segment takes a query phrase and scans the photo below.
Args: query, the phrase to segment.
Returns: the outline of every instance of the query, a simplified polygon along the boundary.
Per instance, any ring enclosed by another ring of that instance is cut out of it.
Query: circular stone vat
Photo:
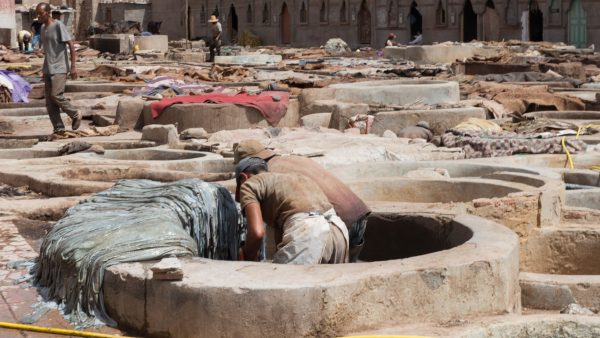
[[[522,292],[522,302],[524,307],[540,309],[560,310],[572,303],[576,303],[589,307],[598,308],[600,304],[600,265],[597,260],[600,255],[600,229],[590,226],[565,226],[561,227],[542,228],[530,235],[522,247],[521,260],[521,270],[520,281]]]
[[[568,168],[568,160],[564,154],[528,154],[526,155],[515,155],[507,157],[501,157],[469,160],[470,162],[483,163],[496,163],[511,166],[517,166],[547,168]],[[571,155],[575,169],[588,169],[593,166],[597,166],[600,161],[600,153],[583,153]]]
[[[481,164],[456,161],[441,161],[429,162],[425,161],[415,162],[406,162],[389,161],[385,162],[371,162],[355,163],[351,165],[341,165],[329,166],[326,168],[343,181],[362,180],[372,178],[397,177],[406,175],[410,172],[418,170],[429,169],[441,169],[446,170],[451,178],[476,177],[481,177],[492,174],[496,172],[510,172],[537,175],[541,175],[553,178],[560,178],[559,174],[549,170],[524,168],[520,167],[489,164]]]
[[[460,100],[459,86],[457,82],[450,81],[430,80],[387,80],[385,81],[371,81],[332,85],[331,88],[335,89],[335,99],[344,102],[363,103],[377,105],[408,105],[418,103],[434,105],[435,104],[456,103]]]
[[[500,181],[479,179],[434,179],[430,180],[424,179],[411,179],[399,178],[391,179],[375,179],[367,181],[356,181],[347,183],[351,188],[362,200],[373,202],[392,202],[415,203],[439,203],[468,202],[480,198],[486,198],[503,197],[509,194],[522,191],[516,184],[511,184]]]
[[[103,285],[103,297],[108,314],[123,327],[148,336],[156,335],[190,337],[237,336],[242,332],[244,337],[272,337],[335,336],[359,330],[378,328],[392,320],[402,323],[428,318],[434,321],[455,317],[519,311],[518,264],[518,238],[513,232],[501,225],[478,217],[467,215],[440,217],[433,214],[405,214],[405,220],[400,215],[371,224],[370,240],[374,242],[373,236],[395,237],[396,243],[388,239],[365,248],[365,254],[374,259],[390,259],[352,264],[322,265],[282,265],[267,263],[216,261],[198,258],[181,259],[184,278],[178,282],[154,281],[149,273],[152,262],[123,264],[111,267],[106,272]],[[415,247],[400,252],[393,248],[375,248],[376,245],[401,246],[415,237],[401,238],[408,230],[393,231],[394,227],[406,228],[416,223],[421,233],[431,232],[430,238],[438,236],[447,238],[424,250]],[[392,259],[400,256],[417,254],[436,249],[444,250],[403,259]],[[194,314],[192,320],[180,313]],[[390,215],[380,214],[380,219]]]
[[[136,149],[134,150],[112,150],[106,151],[104,155],[100,155],[105,158],[117,160],[142,161],[168,161],[183,160],[206,157],[206,153],[199,152],[174,150],[158,149]]]
[[[485,323],[463,330],[458,334],[452,334],[451,337],[464,338],[500,338],[511,337],[544,338],[580,338],[587,337],[591,338],[600,336],[600,318],[589,316],[559,315],[549,315],[531,315],[519,317],[511,316],[505,319],[499,318],[489,323]]]

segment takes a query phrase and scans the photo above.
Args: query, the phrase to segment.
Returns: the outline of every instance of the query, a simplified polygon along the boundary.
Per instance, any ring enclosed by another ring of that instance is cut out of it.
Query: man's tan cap
[[[215,23],[219,21],[215,15],[211,15],[208,21],[210,23]]]
[[[262,159],[267,160],[276,155],[273,151],[266,149],[259,141],[252,139],[248,139],[246,140],[242,140],[234,149],[234,164],[238,164],[241,159],[248,157],[257,157]]]

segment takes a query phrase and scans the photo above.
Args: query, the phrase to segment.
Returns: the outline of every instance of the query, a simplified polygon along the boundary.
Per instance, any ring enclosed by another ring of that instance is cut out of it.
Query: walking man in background
[[[212,34],[212,39],[209,46],[210,52],[209,62],[214,62],[215,54],[220,55],[221,40],[222,30],[222,26],[218,19],[215,15],[211,15],[211,16],[208,22],[212,24],[211,30]]]
[[[51,16],[51,6],[47,3],[39,3],[36,8],[36,12],[38,19],[43,25],[41,29],[41,36],[44,52],[43,76],[45,85],[45,93],[46,107],[55,133],[63,133],[65,129],[61,115],[60,117],[61,109],[72,119],[72,130],[77,130],[81,124],[82,115],[71,104],[64,96],[67,74],[70,73],[72,79],[77,79],[76,62],[76,55],[74,45],[70,35],[65,26],[61,21],[54,20]],[[69,52],[70,54],[70,68],[69,65]],[[70,48],[67,54],[67,46]]]

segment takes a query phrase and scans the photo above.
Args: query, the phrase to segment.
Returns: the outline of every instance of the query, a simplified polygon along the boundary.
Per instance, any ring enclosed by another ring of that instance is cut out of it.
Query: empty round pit
[[[377,261],[399,259],[428,254],[438,251],[447,250],[463,244],[473,236],[472,230],[461,224],[454,222],[448,217],[441,217],[392,213],[374,213],[370,215],[365,233],[365,244],[360,256],[360,261]]]
[[[200,152],[167,150],[155,149],[137,149],[135,150],[112,150],[106,151],[102,157],[117,160],[142,161],[166,161],[183,160],[206,157],[206,154]]]
[[[354,192],[365,201],[376,202],[430,203],[438,203],[469,202],[475,199],[482,198],[486,198],[503,197],[511,193],[522,191],[511,184],[498,181],[479,179],[449,179],[445,180],[405,179],[397,178],[399,179],[386,179],[350,182],[349,185]]]
[[[571,207],[587,208],[600,210],[600,172],[585,170],[570,171],[570,170],[563,173],[563,178],[567,188],[565,195],[566,199],[565,204]]]
[[[346,102],[389,105],[408,105],[417,103],[424,104],[432,104],[457,103],[460,99],[458,82],[433,80],[388,80],[386,81],[371,81],[332,85],[331,88],[335,89],[335,99],[339,101]]]

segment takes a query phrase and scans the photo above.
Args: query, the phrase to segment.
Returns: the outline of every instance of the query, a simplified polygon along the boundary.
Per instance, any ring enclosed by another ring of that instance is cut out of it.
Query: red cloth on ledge
[[[172,98],[160,100],[151,104],[152,117],[157,118],[165,109],[174,104],[195,103],[230,103],[250,107],[258,110],[263,116],[272,126],[276,126],[281,119],[285,115],[288,106],[290,93],[278,91],[265,91],[257,95],[249,95],[245,92],[234,95],[229,95],[221,93],[213,93],[190,96],[179,96]],[[274,96],[280,97],[280,101],[273,101]]]

